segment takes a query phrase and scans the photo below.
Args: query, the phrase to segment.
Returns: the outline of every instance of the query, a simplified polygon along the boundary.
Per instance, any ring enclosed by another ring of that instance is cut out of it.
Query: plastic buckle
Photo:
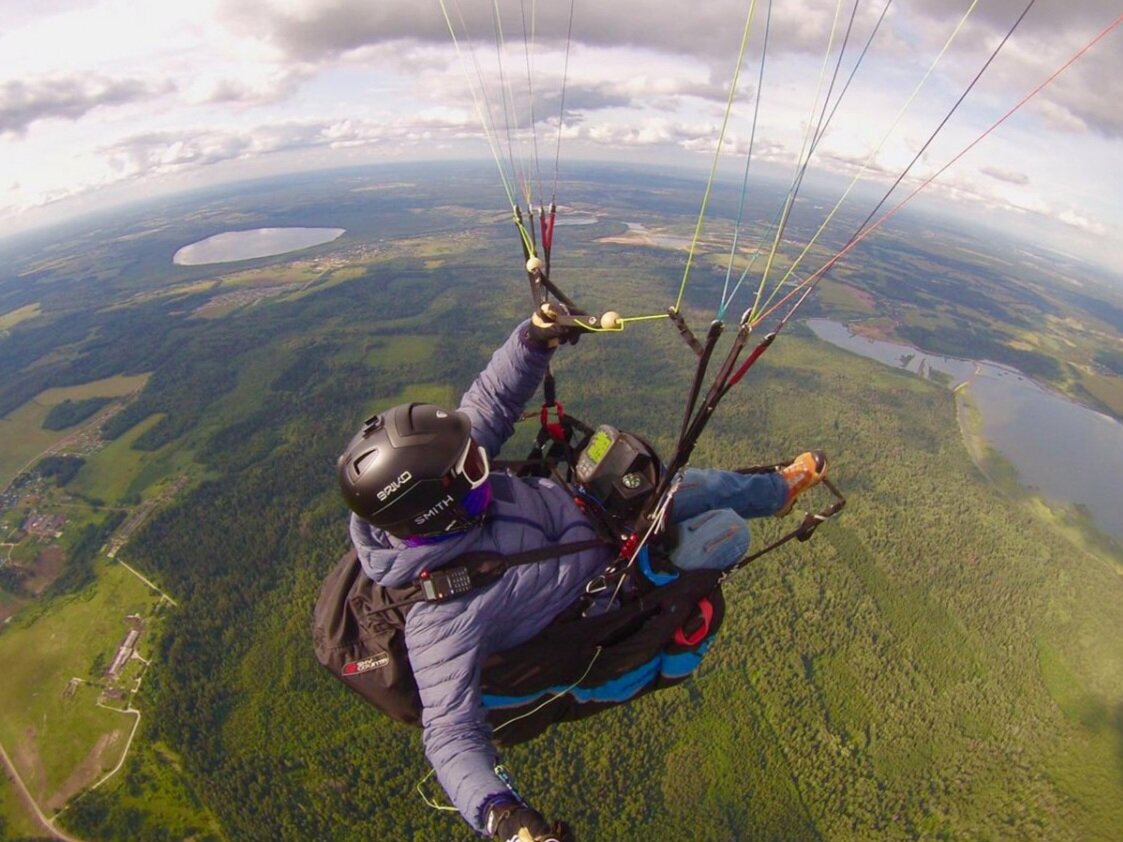
[[[607,590],[609,586],[608,583],[608,573],[599,575],[588,582],[585,588],[585,593],[590,596],[594,596]]]

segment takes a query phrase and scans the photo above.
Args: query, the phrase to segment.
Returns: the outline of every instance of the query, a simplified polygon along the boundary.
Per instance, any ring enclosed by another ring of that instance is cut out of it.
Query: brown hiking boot
[[[827,458],[824,451],[817,450],[803,453],[785,465],[781,466],[778,471],[788,485],[788,494],[786,502],[775,515],[779,517],[787,515],[792,509],[796,500],[801,494],[819,483],[827,472]]]

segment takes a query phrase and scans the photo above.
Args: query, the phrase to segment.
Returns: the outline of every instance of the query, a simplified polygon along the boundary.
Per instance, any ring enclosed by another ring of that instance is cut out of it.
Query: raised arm
[[[477,377],[462,398],[459,409],[470,416],[474,438],[488,451],[489,456],[496,457],[503,443],[514,433],[514,424],[521,416],[526,405],[536,392],[544,378],[553,350],[529,337],[529,320],[520,324],[500,348],[494,352],[487,366]]]

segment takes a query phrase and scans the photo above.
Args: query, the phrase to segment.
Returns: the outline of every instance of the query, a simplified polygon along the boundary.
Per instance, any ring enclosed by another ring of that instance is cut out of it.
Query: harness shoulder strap
[[[415,601],[442,602],[491,584],[499,579],[505,572],[513,567],[535,563],[596,548],[610,546],[604,541],[598,538],[543,547],[509,555],[488,551],[467,552],[458,557],[452,565],[423,573],[418,581],[423,595]]]
[[[458,557],[452,564],[433,571],[427,571],[406,591],[409,595],[405,599],[378,607],[373,611],[380,612],[401,608],[407,608],[422,602],[443,602],[494,583],[510,568],[611,545],[603,540],[598,538],[544,547],[509,555],[487,551],[468,552]]]

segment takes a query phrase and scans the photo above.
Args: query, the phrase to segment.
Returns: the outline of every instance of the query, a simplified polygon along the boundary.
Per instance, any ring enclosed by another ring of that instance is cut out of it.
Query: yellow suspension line
[[[680,310],[697,245],[699,241],[711,192],[736,94],[737,86],[751,31],[757,0],[752,0],[745,22],[742,39],[721,128],[705,191],[678,294],[672,310],[677,314]]]
[[[496,138],[496,132],[490,121],[490,115],[483,103],[483,73],[473,52],[473,64],[477,70],[477,79],[473,80],[471,75],[445,0],[439,0],[440,6],[452,39],[460,66],[464,74],[482,128],[498,172],[502,186],[508,199],[512,220],[516,225],[525,248],[530,254],[535,255],[533,244],[525,227],[518,217],[514,192],[503,166],[501,151]],[[467,29],[458,5],[457,10],[466,33]],[[477,91],[477,81],[481,89]]]
[[[507,155],[514,179],[521,191],[529,209],[530,205],[524,166],[520,166],[515,144],[512,138],[512,127],[516,138],[518,137],[519,129],[513,83],[508,80],[504,68],[503,57],[506,53],[506,43],[502,20],[502,14],[497,0],[492,1],[495,30],[497,63],[500,79],[500,92],[502,96],[505,134],[507,141]]]
[[[815,95],[810,112],[806,129],[797,160],[791,188],[788,193],[758,287],[750,314],[749,323],[756,313],[765,288],[795,201],[796,186],[801,169],[805,168],[814,150],[808,151],[815,128],[816,122],[815,116],[823,90],[830,58],[842,11],[842,0],[837,0],[834,20],[830,32],[821,67]]]

